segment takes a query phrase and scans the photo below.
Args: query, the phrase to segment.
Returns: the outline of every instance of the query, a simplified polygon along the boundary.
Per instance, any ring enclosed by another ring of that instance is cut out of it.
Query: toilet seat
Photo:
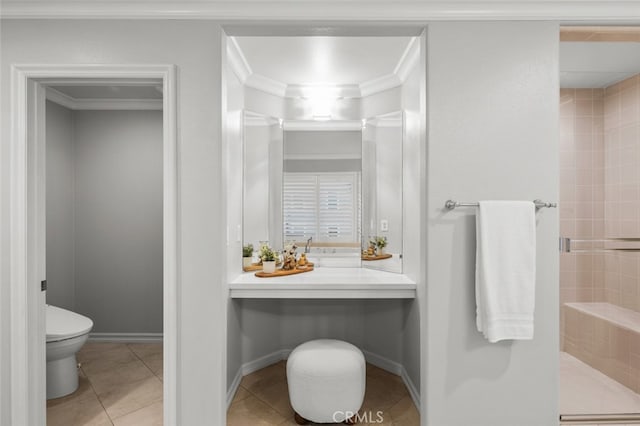
[[[49,343],[69,339],[86,334],[90,331],[93,326],[93,321],[84,316],[68,310],[53,306],[47,304],[46,309],[46,342]]]

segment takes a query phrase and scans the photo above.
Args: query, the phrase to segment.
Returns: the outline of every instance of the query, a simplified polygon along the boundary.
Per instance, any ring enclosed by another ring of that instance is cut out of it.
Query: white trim
[[[38,253],[36,239],[44,236],[44,226],[37,221],[38,211],[45,208],[36,200],[43,198],[44,146],[34,139],[45,140],[37,134],[42,133],[43,123],[38,116],[44,116],[44,104],[45,94],[38,82],[49,79],[154,78],[163,80],[163,142],[164,162],[163,185],[163,250],[164,312],[163,325],[165,333],[164,346],[164,425],[173,426],[177,424],[178,379],[177,368],[179,364],[178,337],[179,316],[178,233],[178,218],[176,94],[176,70],[174,65],[11,65],[11,171],[10,237],[11,311],[11,356],[12,424],[44,426],[45,385],[44,332],[44,293],[39,290],[39,281],[45,278],[37,276],[42,254]],[[29,98],[28,85],[33,85],[37,93],[36,98]],[[40,110],[33,110],[39,104]]]
[[[357,84],[340,84],[336,85],[329,85],[334,94],[336,99],[340,98],[344,98],[348,99],[353,98],[359,98],[362,96],[360,86]],[[285,97],[290,98],[299,98],[306,99],[311,91],[316,87],[321,86],[317,84],[299,85],[301,84],[288,84],[286,90]]]
[[[283,125],[283,129],[286,131],[360,131],[362,128],[362,122],[359,120],[345,120],[341,121],[335,120],[326,121],[306,120],[284,120]]]
[[[420,55],[419,43],[417,37],[413,37],[407,46],[397,65],[394,70],[394,74],[397,75],[401,82],[404,83],[412,69],[418,63]]]
[[[231,69],[242,84],[244,84],[247,79],[253,72],[250,66],[236,40],[234,36],[228,36],[227,51],[227,60]]]
[[[247,86],[282,98],[285,97],[287,86],[286,84],[281,82],[256,73],[253,73],[247,77],[244,83]]]
[[[231,404],[240,384],[242,377],[286,359],[287,359],[292,351],[291,349],[283,349],[245,363],[238,369],[234,378],[227,391],[227,410]],[[403,365],[382,356],[366,350],[362,350],[367,362],[390,373],[401,377],[418,411],[421,412],[420,403],[420,395]]]
[[[287,154],[282,158],[285,160],[359,160],[363,157],[359,154],[342,154],[320,153],[317,154],[310,153],[306,154]]]
[[[163,343],[163,333],[105,333],[93,332],[89,334],[88,342],[112,342],[135,343]]]
[[[361,83],[359,86],[362,97],[369,96],[376,93],[391,89],[398,86],[403,84],[398,75],[392,73]]]
[[[131,0],[125,3],[115,0],[78,1],[72,0],[3,0],[0,14],[2,18],[81,18],[113,19],[122,18],[148,18],[163,19],[176,18],[242,20],[258,19],[293,20],[309,20],[406,21],[413,22],[453,20],[461,21],[514,20],[549,20],[567,22],[581,21],[592,24],[605,23],[632,23],[640,20],[640,10],[634,1],[617,0],[603,1],[575,0],[543,1],[530,0],[514,1],[495,1],[441,0],[425,1],[403,0],[367,3],[365,8],[360,0],[311,0],[302,2],[295,0],[283,0],[277,3],[254,0],[211,0],[207,1],[189,0],[182,1],[146,0]]]
[[[242,368],[239,368],[236,373],[232,382],[227,389],[226,404],[227,412],[235,396],[240,385],[241,380],[243,376],[242,373]]]
[[[403,365],[382,356],[366,350],[362,350],[366,360],[371,364],[393,374],[397,375],[401,377],[418,411],[421,412],[420,395],[414,384],[410,378],[406,370]]]
[[[162,99],[125,99],[105,98],[99,99],[79,98],[75,98],[61,92],[51,87],[46,87],[46,97],[47,99],[71,110],[162,110],[163,103]]]

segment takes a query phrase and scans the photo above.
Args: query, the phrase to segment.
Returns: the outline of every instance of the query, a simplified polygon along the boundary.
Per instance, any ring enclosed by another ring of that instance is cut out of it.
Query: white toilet
[[[55,306],[46,305],[46,361],[47,399],[58,398],[73,393],[78,387],[78,376],[76,354],[84,344],[93,325],[92,320],[84,316]]]

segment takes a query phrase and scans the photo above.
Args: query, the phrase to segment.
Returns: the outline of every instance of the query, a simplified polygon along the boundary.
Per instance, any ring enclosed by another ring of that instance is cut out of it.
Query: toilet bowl
[[[47,399],[58,398],[73,393],[78,387],[78,376],[76,354],[84,344],[93,325],[92,320],[84,316],[55,306],[46,305],[46,361]]]

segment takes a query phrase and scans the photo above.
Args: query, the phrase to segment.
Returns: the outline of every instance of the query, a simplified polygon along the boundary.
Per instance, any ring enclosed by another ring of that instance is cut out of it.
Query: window
[[[283,219],[285,240],[304,241],[311,237],[317,242],[359,242],[360,229],[360,177],[358,172],[350,173],[285,173],[283,188]]]

